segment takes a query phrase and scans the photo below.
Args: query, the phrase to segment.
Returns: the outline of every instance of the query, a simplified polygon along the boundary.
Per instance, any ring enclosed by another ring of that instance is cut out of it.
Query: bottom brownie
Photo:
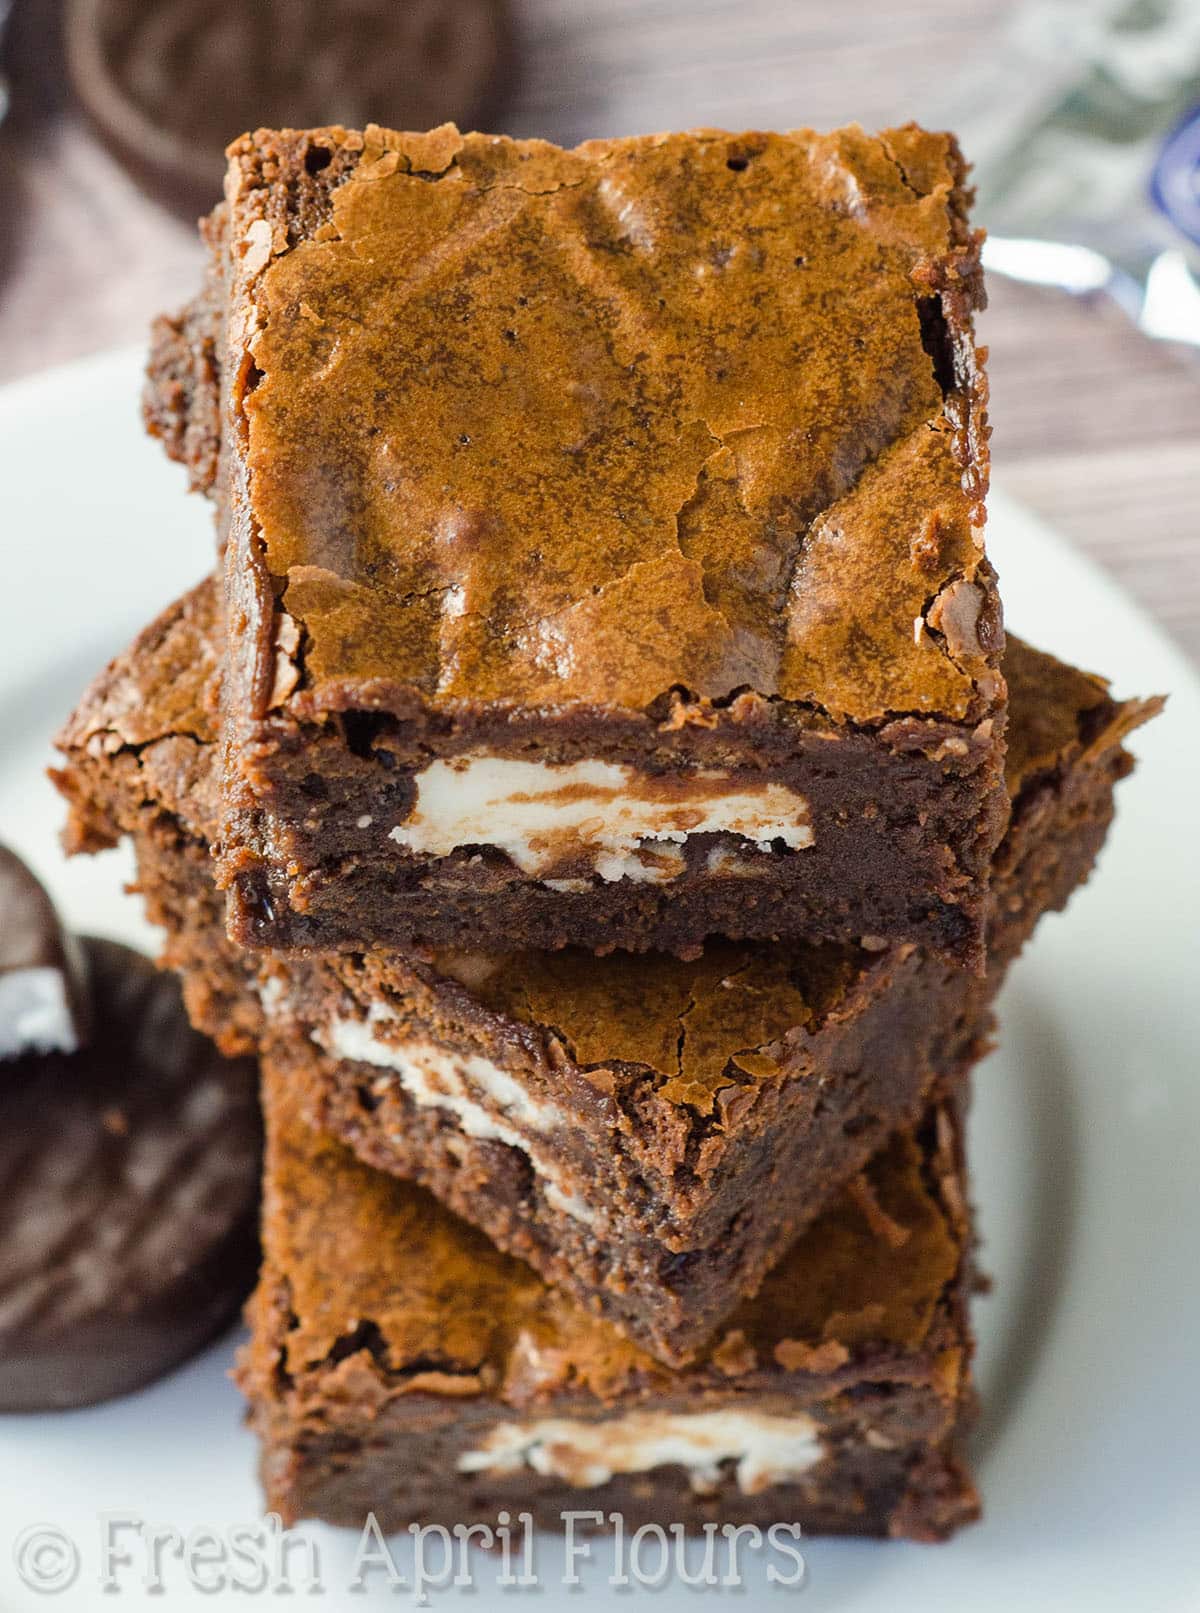
[[[529,1512],[538,1527],[560,1528],[565,1512],[621,1512],[627,1525],[789,1522],[805,1531],[940,1539],[978,1515],[978,1497],[961,1461],[961,1438],[972,1407],[969,1325],[970,1239],[958,1121],[951,1106],[934,1108],[915,1132],[898,1136],[811,1227],[713,1345],[689,1369],[669,1370],[561,1295],[416,1186],[364,1166],[347,1148],[307,1128],[294,1103],[295,1071],[273,1054],[263,1068],[268,1141],[264,1188],[264,1268],[238,1373],[261,1444],[266,1504],[289,1522],[307,1516],[360,1528],[371,1511],[385,1533],[408,1525],[485,1522],[503,1509]]]

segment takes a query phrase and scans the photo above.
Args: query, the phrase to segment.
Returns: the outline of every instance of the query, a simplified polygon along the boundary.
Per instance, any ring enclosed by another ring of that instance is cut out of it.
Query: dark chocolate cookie
[[[0,1411],[46,1410],[92,1404],[150,1383],[197,1351],[233,1318],[254,1281],[257,1264],[257,1208],[261,1143],[255,1063],[225,1060],[186,1020],[177,984],[144,957],[110,941],[84,940],[95,1011],[90,1041],[77,1053],[30,1053],[0,1065]]]
[[[192,211],[209,208],[220,196],[226,144],[248,129],[264,126],[307,127],[333,123],[362,128],[370,120],[398,128],[423,129],[451,120],[470,128],[484,121],[507,74],[510,33],[506,0],[218,0],[68,0],[66,16],[67,51],[76,92],[100,131],[137,175],[174,204]]]

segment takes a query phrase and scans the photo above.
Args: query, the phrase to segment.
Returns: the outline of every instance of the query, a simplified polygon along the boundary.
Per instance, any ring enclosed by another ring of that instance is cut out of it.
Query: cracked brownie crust
[[[1001,616],[981,537],[987,472],[984,386],[970,327],[981,293],[977,240],[966,227],[962,162],[951,138],[921,131],[670,135],[560,149],[445,129],[424,136],[338,130],[248,136],[232,148],[224,225],[211,231],[223,299],[220,351],[223,470],[196,452],[192,475],[220,492],[232,637],[224,699],[229,762],[219,861],[235,937],[252,946],[566,945],[693,952],[706,936],[916,940],[979,965],[987,862],[1003,828]],[[151,375],[149,408],[174,451],[189,454]],[[179,340],[166,326],[154,364],[169,375]]]
[[[957,1452],[972,1405],[967,1297],[970,1245],[957,1122],[946,1108],[891,1144],[816,1222],[702,1358],[684,1372],[671,1372],[556,1292],[414,1186],[364,1167],[349,1151],[309,1130],[296,1108],[291,1073],[268,1062],[264,1074],[269,1139],[265,1183],[265,1265],[239,1373],[263,1447],[262,1472],[269,1506],[289,1521],[309,1515],[356,1527],[374,1510],[382,1528],[488,1519],[503,1507],[530,1510],[537,1525],[560,1528],[563,1510],[620,1509],[628,1522],[800,1522],[807,1532],[843,1532],[940,1538],[977,1516],[978,1500]]]
[[[225,937],[208,844],[219,810],[214,749],[221,638],[216,589],[207,583],[160,620],[100,679],[64,736],[74,847],[86,849],[132,832],[151,916],[168,930],[166,960],[180,970],[195,1020],[231,1051],[270,1039],[305,1048],[292,1073],[310,1121],[348,1141],[370,1164],[416,1178],[583,1304],[614,1320],[667,1360],[679,1360],[700,1345],[742,1293],[752,1291],[799,1226],[896,1126],[912,1122],[933,1082],[953,1080],[987,1037],[991,996],[1041,912],[1061,906],[1089,870],[1112,816],[1113,786],[1131,764],[1120,740],[1156,706],[1112,701],[1102,683],[1011,641],[1004,664],[1015,694],[1010,762],[1011,827],[995,858],[986,980],[906,945],[871,954],[855,948],[710,944],[698,960],[582,954],[278,957],[239,952]]]

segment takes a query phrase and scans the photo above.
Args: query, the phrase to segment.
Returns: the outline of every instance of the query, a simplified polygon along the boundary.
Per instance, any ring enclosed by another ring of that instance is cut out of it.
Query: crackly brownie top
[[[422,695],[435,702],[576,703],[643,708],[673,686],[712,700],[748,687],[867,724],[899,711],[975,719],[995,705],[1001,629],[981,532],[987,448],[969,314],[980,298],[977,242],[964,225],[963,163],[952,138],[908,127],[871,137],[855,126],[826,135],[700,132],[587,143],[573,151],[444,128],[425,135],[335,130],[247,136],[232,147],[228,183],[230,421],[246,475],[242,512],[271,582],[256,597],[282,601],[260,664],[277,670],[268,702],[311,708]]]
[[[664,954],[637,955],[618,952],[599,958],[578,949],[493,955],[445,953],[434,958],[439,970],[466,983],[476,1001],[507,1018],[548,1028],[580,1067],[595,1069],[597,1081],[612,1073],[599,1067],[620,1063],[644,1067],[667,1078],[655,1090],[660,1101],[686,1104],[704,1114],[732,1097],[734,1086],[780,1077],[789,1042],[832,1009],[862,969],[862,953],[854,946],[774,946],[713,940],[708,941],[701,957],[687,962]]]
[[[1162,697],[1114,702],[1105,679],[1080,670],[1010,636],[1002,664],[1009,691],[1011,717],[1007,735],[1006,778],[1010,798],[1016,801],[1021,789],[1042,774],[1065,768],[1087,754],[1098,755],[1115,747],[1129,733],[1162,710]]]
[[[285,1287],[293,1320],[283,1342],[283,1367],[292,1375],[345,1358],[366,1344],[385,1373],[415,1374],[407,1387],[456,1394],[488,1391],[515,1405],[567,1388],[611,1399],[633,1386],[675,1377],[610,1325],[587,1314],[416,1186],[361,1164],[347,1148],[308,1129],[296,1112],[287,1069],[268,1065],[264,1073],[269,1139],[265,1177],[264,1244],[267,1278]],[[759,1368],[830,1370],[872,1347],[915,1352],[928,1336],[935,1309],[959,1267],[966,1230],[948,1116],[943,1115],[937,1140],[901,1137],[884,1152],[795,1245],[752,1301],[743,1303],[706,1359],[730,1377]]]
[[[138,758],[137,780],[124,780],[138,792],[130,807],[146,804],[175,815],[191,836],[211,841],[217,835],[220,818],[220,782],[217,766],[217,703],[222,656],[223,622],[219,587],[208,577],[158,616],[93,682],[54,742],[70,762],[82,756],[96,763],[122,754]]]

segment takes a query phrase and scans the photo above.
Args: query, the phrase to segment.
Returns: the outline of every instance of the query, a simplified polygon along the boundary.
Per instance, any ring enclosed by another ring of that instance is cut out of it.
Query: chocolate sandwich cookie
[[[66,46],[75,89],[96,127],[138,177],[174,205],[191,213],[210,207],[221,195],[225,146],[243,130],[269,123],[291,126],[387,120],[398,126],[423,129],[451,120],[475,127],[494,105],[508,55],[510,31],[505,0],[330,0],[319,7],[306,0],[216,0],[67,0]]]
[[[25,1052],[74,1052],[86,1040],[90,1015],[83,954],[77,942],[63,928],[48,894],[27,866],[9,849],[0,845],[0,1059],[11,1059]]]
[[[84,939],[94,1010],[91,1040],[78,1051],[28,1052],[0,1068],[0,1411],[21,1412],[87,1406],[146,1385],[195,1353],[235,1316],[256,1275],[260,1131],[254,1062],[226,1060],[187,1023],[177,985],[142,956],[110,941]]]

